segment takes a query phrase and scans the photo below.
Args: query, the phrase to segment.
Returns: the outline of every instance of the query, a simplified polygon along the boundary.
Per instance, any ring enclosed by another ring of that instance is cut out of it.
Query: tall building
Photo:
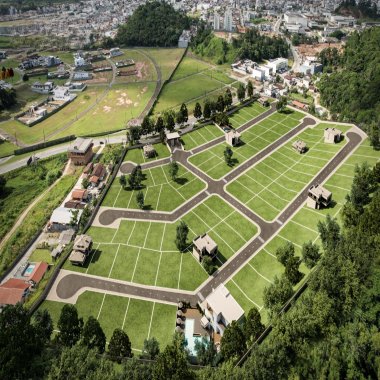
[[[224,30],[228,31],[232,31],[233,27],[232,9],[227,9],[224,16]]]
[[[218,12],[215,12],[214,15],[214,30],[220,30],[220,16]]]

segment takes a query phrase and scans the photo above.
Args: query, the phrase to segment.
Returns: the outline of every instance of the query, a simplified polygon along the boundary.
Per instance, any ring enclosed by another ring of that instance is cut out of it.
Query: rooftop
[[[40,282],[48,268],[48,264],[45,262],[38,262],[40,263],[36,263],[33,271],[29,278],[29,280],[30,280],[37,284]]]
[[[62,207],[58,207],[58,208],[54,210],[51,216],[50,221],[52,223],[64,224],[68,225],[71,221],[73,216],[72,211],[73,209]],[[79,220],[83,210],[78,210],[78,220]]]
[[[201,251],[205,248],[208,252],[212,252],[216,247],[217,249],[217,245],[213,239],[207,234],[204,234],[195,238],[193,242],[196,247]]]
[[[180,137],[179,133],[177,132],[171,132],[173,133],[168,133],[167,132],[166,137],[168,140],[175,139],[179,139]]]
[[[91,140],[93,139],[86,139],[78,137],[72,144],[71,143],[68,149],[68,152],[73,153],[85,153],[91,146],[93,141]]]

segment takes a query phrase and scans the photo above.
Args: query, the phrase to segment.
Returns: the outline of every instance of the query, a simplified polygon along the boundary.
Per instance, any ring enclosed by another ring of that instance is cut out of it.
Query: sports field
[[[196,59],[186,56],[181,62],[174,74],[172,78],[172,82],[182,78],[195,74],[199,73],[203,71],[211,68],[212,66],[206,63]]]
[[[198,129],[190,132],[181,136],[182,145],[186,150],[190,150],[198,146],[202,145],[219,137],[224,135],[224,132],[218,127],[213,124]]]
[[[169,164],[143,170],[144,180],[142,183],[143,186],[141,190],[144,194],[145,210],[170,211],[174,210],[182,204],[190,199],[206,187],[204,183],[190,172],[186,168],[179,164],[179,169],[177,178],[174,182],[170,177],[169,172]],[[139,209],[138,205],[136,201],[136,195],[138,191],[134,191],[128,188],[123,189],[117,178],[113,183],[102,205],[105,206],[132,209]]]
[[[143,347],[144,339],[155,337],[159,342],[162,351],[171,341],[175,326],[176,316],[176,306],[172,305],[113,295],[87,291],[78,297],[77,303],[75,305],[78,310],[79,316],[83,318],[85,323],[90,315],[97,318],[106,336],[107,345],[115,328],[120,328],[127,333],[131,341],[132,348],[136,355],[140,354]],[[44,301],[40,309],[47,309],[51,314],[54,324],[54,328],[57,329],[57,323],[64,303],[53,301]]]
[[[74,266],[66,261],[64,268],[70,270],[142,284],[156,286],[187,290],[194,290],[207,279],[208,275],[200,264],[192,255],[190,251],[183,253],[178,252],[175,244],[176,228],[179,222],[169,223],[122,220],[118,229],[97,227],[91,227],[88,233],[94,239],[94,249],[88,263],[83,267]],[[207,232],[218,245],[219,254],[217,264],[223,263],[245,245],[257,232],[257,227],[219,197],[211,196],[189,212],[182,218],[189,227],[188,241],[189,245],[196,236]]]
[[[323,132],[327,125],[322,123],[312,128],[309,128],[259,163],[244,173],[227,186],[227,191],[253,211],[266,220],[274,220],[286,207],[289,203],[317,174],[333,157],[345,144],[345,139],[338,144],[330,144],[324,143]],[[292,148],[292,142],[299,139],[306,142],[308,148],[307,152],[301,155]],[[344,132],[350,129],[350,126],[335,126]]]
[[[141,164],[147,162],[149,162],[162,159],[170,156],[171,153],[168,148],[166,144],[158,143],[153,145],[155,146],[154,147],[156,152],[156,156],[151,158],[146,158],[144,155],[143,150],[142,148],[132,149],[128,150],[126,155],[124,159],[124,161],[129,161],[137,164]]]
[[[243,132],[241,138],[242,142],[239,146],[231,148],[233,152],[233,165],[229,167],[226,163],[224,157],[224,150],[228,145],[224,142],[189,158],[189,162],[196,166],[207,174],[212,178],[219,179],[266,147],[298,125],[299,125],[304,115],[298,112],[294,112],[287,115],[283,115],[276,113],[249,128],[249,129]],[[239,127],[267,110],[267,109],[256,102],[251,105],[240,109],[230,120],[235,128]]]

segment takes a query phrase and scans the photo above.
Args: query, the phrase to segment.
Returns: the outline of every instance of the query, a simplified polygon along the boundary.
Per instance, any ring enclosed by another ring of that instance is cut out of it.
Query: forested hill
[[[378,13],[378,9],[376,3],[369,0],[360,0],[357,4],[355,0],[344,0],[338,7],[335,11],[338,14],[346,16],[352,16],[358,19],[375,19],[380,18],[380,14]]]
[[[356,32],[350,36],[340,60],[340,65],[335,72],[330,75],[326,74],[321,79],[319,87],[321,95],[321,102],[333,113],[338,114],[339,120],[352,121],[362,124],[380,123],[380,27],[365,30],[361,33]]]
[[[189,18],[184,14],[175,10],[172,6],[165,2],[156,2],[147,2],[146,4],[139,6],[133,14],[128,20],[126,24],[120,26],[116,38],[117,43],[126,46],[159,46],[161,47],[176,46],[179,38],[183,30],[189,28]]]

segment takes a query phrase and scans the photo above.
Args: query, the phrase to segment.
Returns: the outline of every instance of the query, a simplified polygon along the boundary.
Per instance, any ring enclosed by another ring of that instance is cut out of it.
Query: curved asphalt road
[[[350,140],[343,148],[322,170],[287,207],[274,222],[266,222],[234,198],[225,192],[223,187],[226,183],[222,181],[214,181],[188,163],[187,158],[190,152],[176,151],[173,157],[197,174],[208,183],[208,192],[218,194],[258,225],[261,229],[260,234],[221,268],[216,272],[194,293],[175,291],[169,291],[162,288],[146,287],[135,284],[121,284],[112,280],[95,278],[80,274],[71,274],[63,278],[57,286],[57,296],[64,300],[71,297],[84,287],[94,288],[106,291],[115,291],[123,294],[157,300],[172,302],[177,302],[181,300],[189,301],[194,305],[197,301],[201,300],[220,284],[224,282],[234,273],[262,247],[266,241],[274,235],[285,222],[289,220],[306,199],[308,190],[311,185],[324,182],[333,170],[360,144],[362,138],[357,132],[348,132],[346,137]],[[98,220],[106,225],[118,218],[128,218],[173,221],[179,218],[190,209],[207,197],[206,190],[172,213],[151,213],[134,211],[112,210],[103,211]],[[302,124],[253,157],[226,176],[228,182],[240,175],[243,171],[274,150],[304,128],[315,123],[313,119],[305,118]]]

